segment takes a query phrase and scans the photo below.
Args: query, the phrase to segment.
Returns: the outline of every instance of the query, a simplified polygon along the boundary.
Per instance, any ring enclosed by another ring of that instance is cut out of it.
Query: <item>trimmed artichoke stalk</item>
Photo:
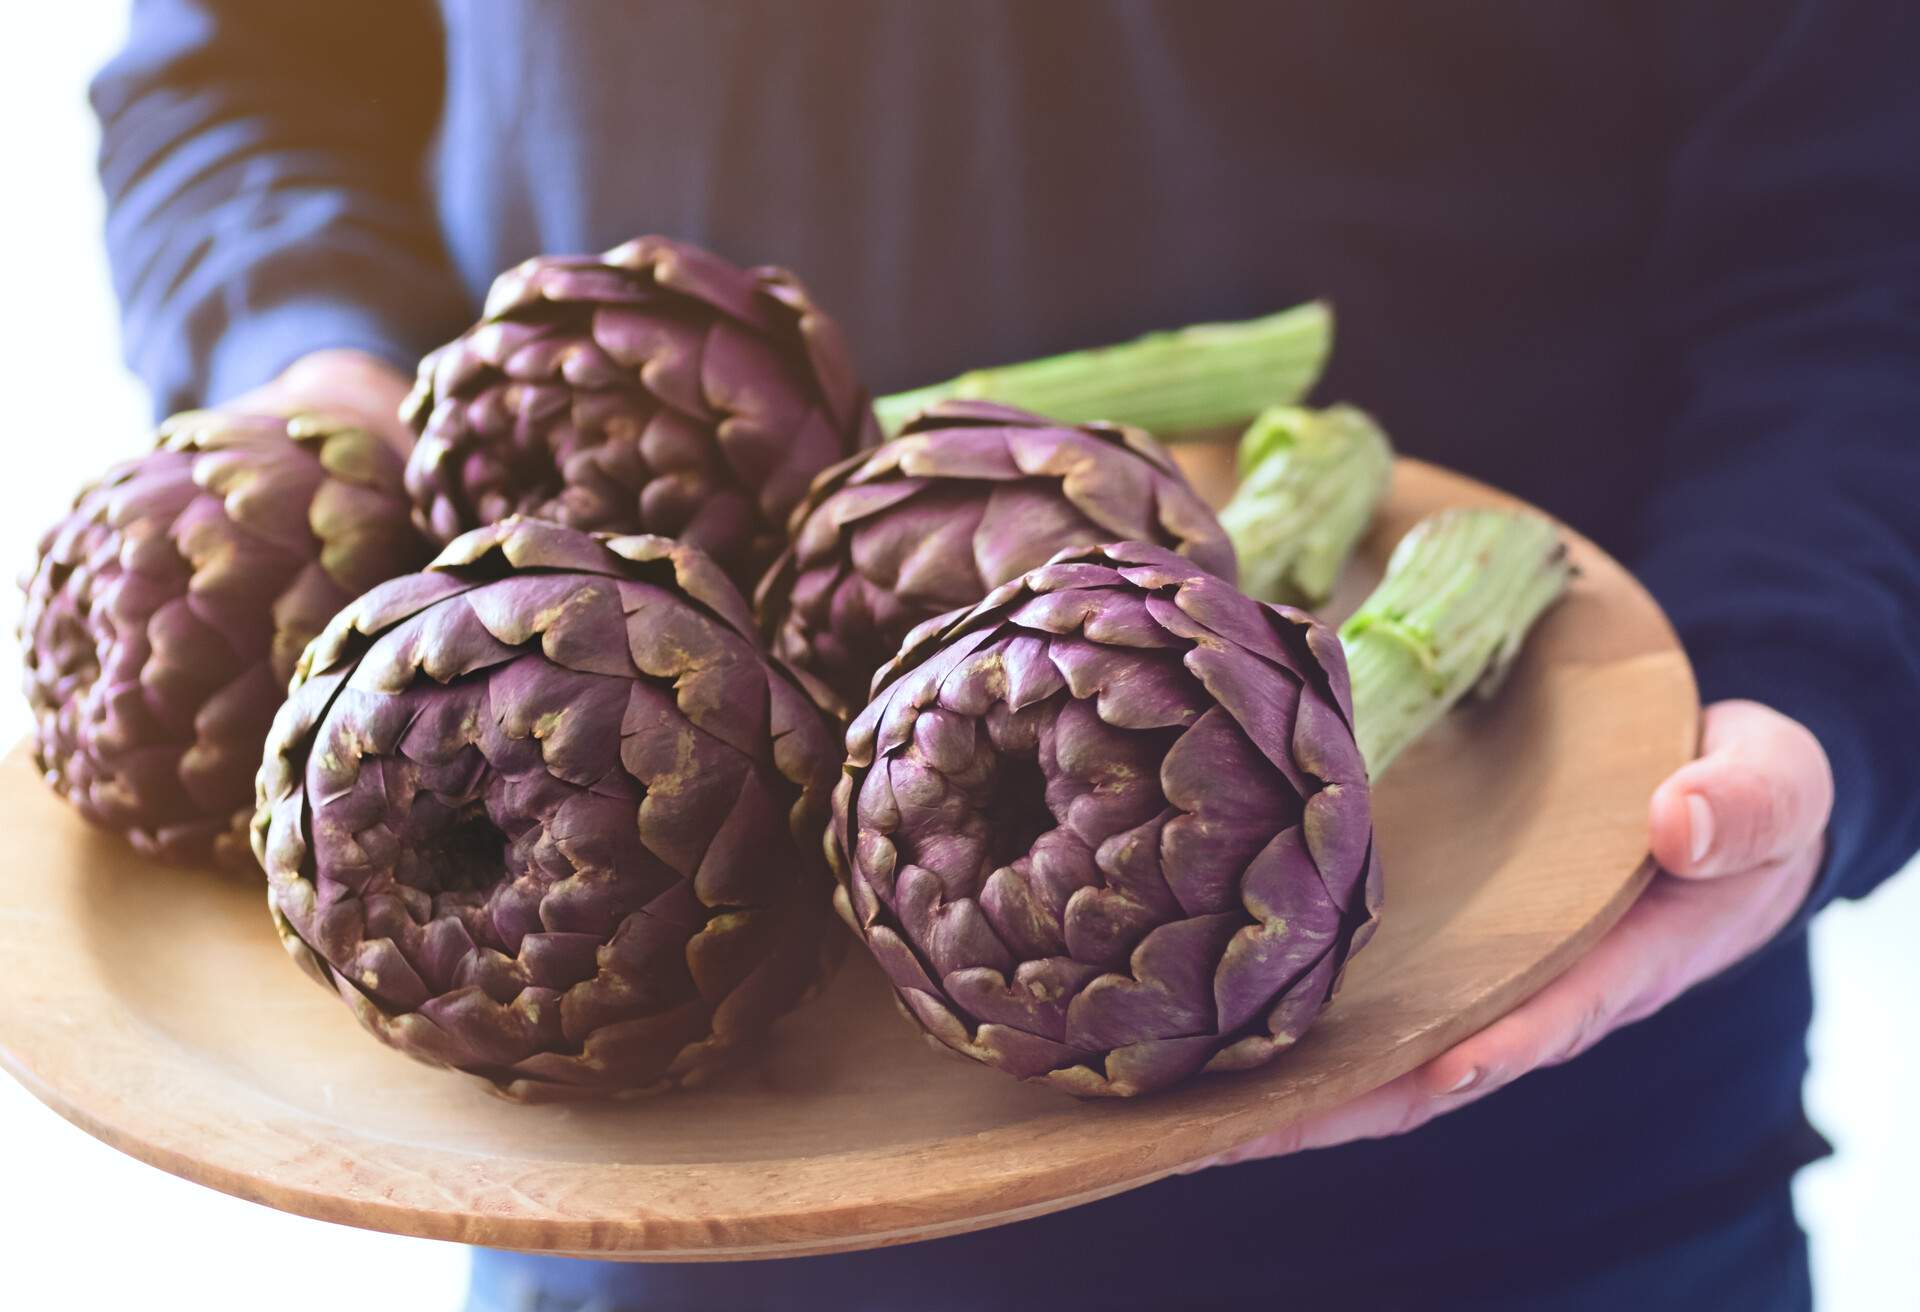
[[[759,617],[777,655],[828,683],[850,714],[867,703],[872,677],[918,623],[981,600],[990,590],[1045,562],[1062,549],[1119,540],[1148,540],[1177,551],[1231,583],[1235,576],[1234,551],[1217,519],[1156,441],[1139,429],[1103,424],[1068,427],[1017,409],[983,402],[947,401],[920,414],[899,437],[822,474],[794,519],[793,543],[761,583],[757,598]]]
[[[1242,589],[1261,600],[1317,609],[1330,598],[1339,572],[1369,525],[1391,478],[1393,452],[1386,436],[1368,414],[1348,405],[1321,409],[1285,406],[1265,410],[1240,438],[1237,459],[1240,484],[1219,516],[1240,561]]]
[[[441,545],[469,530],[519,512],[591,531],[668,534],[710,554],[742,590],[749,590],[784,545],[787,519],[821,469],[878,441],[877,427],[840,330],[791,273],[772,267],[743,269],[692,245],[650,235],[596,256],[543,256],[528,260],[495,280],[479,323],[423,360],[402,414],[420,436],[406,473],[420,528]]]
[[[761,653],[745,601],[703,552],[657,536],[608,537],[518,518],[461,536],[423,571],[380,586],[347,606],[308,649],[267,742],[252,840],[268,879],[270,908],[286,948],[312,976],[339,995],[373,1034],[411,1057],[471,1073],[508,1099],[535,1100],[629,1096],[696,1081],[757,1040],[828,975],[845,940],[831,917],[819,840],[840,745],[807,683]]]
[[[1318,379],[1330,349],[1333,316],[1326,302],[1312,302],[1251,321],[1203,324],[1149,334],[1129,342],[969,372],[942,383],[879,398],[874,405],[885,433],[898,433],[914,415],[937,402],[950,399],[990,400],[1032,411],[1067,424],[1107,421],[1138,426],[1168,440],[1189,432],[1242,425],[1267,407],[1298,401]]]
[[[1354,681],[1336,633],[1304,611],[1258,603],[1174,553],[1136,542],[1067,553],[993,592],[975,607],[922,624],[876,681],[882,689],[852,725],[827,840],[840,910],[878,960],[907,1010],[936,1042],[1014,1075],[1082,1096],[1132,1096],[1164,1089],[1200,1072],[1256,1067],[1293,1044],[1321,1012],[1377,923],[1382,889],[1364,745],[1388,757],[1406,741],[1413,716],[1383,712],[1411,681],[1425,711],[1448,700],[1509,656],[1566,574],[1549,527],[1536,519],[1449,515],[1416,532],[1382,589],[1384,610],[1425,581],[1440,581],[1444,594],[1405,629],[1427,636],[1432,663],[1375,657],[1380,620],[1359,626],[1356,675],[1388,684],[1384,692]],[[1367,717],[1388,719],[1385,731],[1366,731]],[[1478,574],[1453,568],[1464,553]]]
[[[116,466],[77,497],[71,512],[42,538],[20,626],[25,688],[35,718],[36,758],[47,781],[90,821],[124,834],[141,854],[178,862],[208,860],[257,874],[246,838],[260,747],[303,649],[340,607],[372,585],[422,566],[432,552],[410,525],[400,457],[369,431],[319,416],[243,416],[210,411],[182,413],[160,426],[154,451]]]
[[[1419,522],[1396,546],[1381,582],[1339,631],[1353,685],[1358,742],[1375,779],[1397,756],[1471,690],[1490,694],[1504,677],[1536,619],[1562,595],[1571,575],[1565,547],[1550,523],[1536,516],[1489,509],[1443,511]]]

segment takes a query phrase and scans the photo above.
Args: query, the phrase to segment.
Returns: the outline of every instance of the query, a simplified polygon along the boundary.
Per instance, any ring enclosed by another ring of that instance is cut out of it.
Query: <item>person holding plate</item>
[[[481,6],[376,0],[293,7],[228,0],[140,0],[125,49],[93,85],[127,353],[163,412],[241,397],[346,410],[408,442],[394,415],[414,360],[461,329],[496,271],[538,251],[594,250],[651,230],[800,270],[841,320],[876,390],[1199,319],[1239,318],[1324,295],[1342,320],[1329,392],[1364,397],[1405,451],[1492,481],[1552,512],[1630,564],[1673,617],[1709,701],[1699,754],[1648,799],[1649,846],[1663,870],[1643,897],[1576,967],[1511,1014],[1401,1080],[1182,1176],[1068,1212],[961,1237],[849,1255],[733,1265],[621,1266],[478,1252],[470,1309],[1299,1307],[1799,1309],[1811,1305],[1808,1257],[1787,1186],[1828,1148],[1801,1108],[1811,996],[1806,923],[1831,900],[1864,896],[1920,848],[1920,441],[1920,79],[1920,11],[1859,0],[1641,0],[1601,7],[1481,0],[1462,6],[1153,3],[1125,0],[903,5],[874,0]]]

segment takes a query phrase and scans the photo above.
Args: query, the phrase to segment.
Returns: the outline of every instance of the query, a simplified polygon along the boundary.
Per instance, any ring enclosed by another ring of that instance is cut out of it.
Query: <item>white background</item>
[[[298,1219],[182,1182],[118,1155],[60,1120],[8,1079],[0,1078],[0,1303],[18,1312],[139,1306],[334,1312],[344,1307],[452,1312],[464,1287],[464,1250]],[[34,19],[16,13],[0,55],[0,122],[6,135],[0,227],[0,399],[0,438],[14,513],[0,518],[0,569],[12,578],[29,564],[36,538],[84,478],[141,447],[148,424],[146,398],[119,366],[113,308],[98,236],[102,213],[92,171],[95,130],[84,103],[85,81],[118,40],[122,20],[116,3],[45,6]],[[1910,1312],[1919,1305],[1920,1052],[1920,878],[1910,872],[1864,905],[1836,907],[1815,930],[1821,1007],[1813,1038],[1817,1069],[1808,1091],[1816,1120],[1839,1145],[1838,1158],[1806,1171],[1798,1189],[1802,1215],[1812,1232],[1821,1305],[1832,1312]],[[24,703],[0,689],[0,743],[11,743],[28,728]],[[7,595],[0,660],[12,683],[17,599]]]

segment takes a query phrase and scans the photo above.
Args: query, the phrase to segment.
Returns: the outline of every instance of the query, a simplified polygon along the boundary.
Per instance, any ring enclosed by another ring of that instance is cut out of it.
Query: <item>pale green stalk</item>
[[[1333,316],[1325,302],[1311,302],[1262,318],[1240,322],[1201,324],[1147,335],[1123,344],[1087,349],[1021,363],[973,370],[948,381],[876,399],[875,408],[885,433],[892,436],[916,413],[942,399],[989,400],[1028,410],[1068,424],[1104,420],[1141,426],[1165,440],[1177,440],[1182,434],[1241,425],[1266,408],[1299,400],[1318,378],[1330,349]]]
[[[1472,689],[1489,691],[1505,673],[1536,619],[1563,594],[1572,572],[1555,528],[1538,515],[1500,510],[1445,510],[1418,523],[1395,548],[1381,583],[1340,630],[1353,688],[1356,736],[1371,775],[1377,777],[1398,754]]]
[[[1344,565],[1369,525],[1391,479],[1393,454],[1385,434],[1367,414],[1351,406],[1339,405],[1319,410],[1284,405],[1262,412],[1241,438],[1238,450],[1239,484],[1219,518],[1233,542],[1239,562],[1241,589],[1261,600],[1312,608],[1325,604]]]

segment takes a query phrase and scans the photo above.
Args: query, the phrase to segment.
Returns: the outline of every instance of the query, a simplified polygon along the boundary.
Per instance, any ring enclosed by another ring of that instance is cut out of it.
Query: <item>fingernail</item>
[[[1714,834],[1714,822],[1711,807],[1703,796],[1697,793],[1687,795],[1686,802],[1689,818],[1690,848],[1690,860],[1695,863],[1701,862],[1710,850]]]
[[[1476,1067],[1470,1069],[1452,1086],[1445,1092],[1449,1095],[1457,1094],[1467,1090],[1477,1083],[1481,1076],[1481,1070]]]

